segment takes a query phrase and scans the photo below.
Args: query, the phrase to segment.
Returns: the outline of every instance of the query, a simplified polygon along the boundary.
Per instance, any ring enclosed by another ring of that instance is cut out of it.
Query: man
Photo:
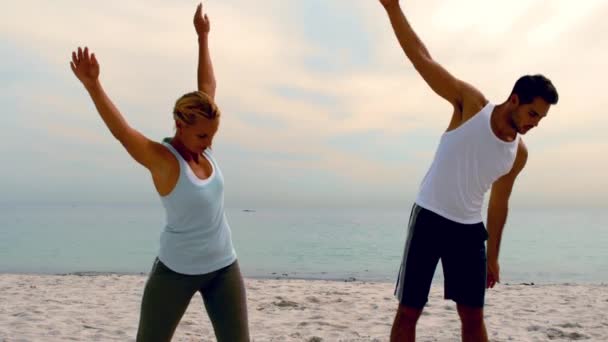
[[[453,112],[447,131],[443,134],[433,162],[424,179],[412,210],[406,243],[395,292],[400,302],[391,333],[391,341],[414,341],[416,324],[427,301],[432,278],[438,261],[442,260],[445,282],[445,298],[455,301],[460,318],[463,341],[488,341],[483,317],[485,290],[494,286],[500,280],[498,259],[502,232],[508,212],[508,202],[516,177],[524,167],[528,156],[527,150],[520,136],[536,126],[558,100],[557,91],[550,81],[542,75],[524,76],[517,81],[508,99],[500,105],[490,104],[483,94],[471,85],[456,78],[435,61],[411,27],[400,6],[399,0],[379,0],[386,10],[396,36],[407,57],[434,92],[452,104]],[[484,194],[491,188],[486,231],[481,214]],[[485,245],[487,239],[487,256]]]

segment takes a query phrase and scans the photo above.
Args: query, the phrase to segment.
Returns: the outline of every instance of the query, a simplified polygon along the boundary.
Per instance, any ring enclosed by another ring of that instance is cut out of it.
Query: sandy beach
[[[146,276],[142,275],[30,275],[0,274],[0,341],[133,341],[136,333],[140,302]],[[392,295],[393,283],[383,283],[282,279],[246,279],[251,337],[255,341],[387,341],[397,302]],[[575,340],[608,341],[608,285],[513,285],[501,284],[487,294],[486,321],[491,341],[571,341]],[[459,341],[459,323],[454,303],[442,299],[442,286],[433,286],[429,303],[420,321],[417,332],[420,341]],[[201,297],[195,295],[172,341],[214,341],[213,331],[204,311]]]

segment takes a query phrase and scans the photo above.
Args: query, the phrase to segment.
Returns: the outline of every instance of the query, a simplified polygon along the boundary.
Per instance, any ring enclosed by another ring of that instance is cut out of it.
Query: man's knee
[[[396,318],[395,319],[395,323],[400,326],[409,327],[415,326],[423,310],[422,308],[416,308],[403,305],[400,304],[397,310]]]
[[[468,328],[475,329],[483,325],[483,307],[471,307],[459,304],[457,307],[458,313],[460,317],[462,324],[465,329]]]

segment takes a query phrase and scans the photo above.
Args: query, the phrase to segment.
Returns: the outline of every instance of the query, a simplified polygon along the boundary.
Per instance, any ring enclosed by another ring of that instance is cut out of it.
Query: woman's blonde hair
[[[211,97],[205,93],[200,91],[196,91],[185,94],[176,101],[173,112],[174,119],[182,121],[188,125],[195,124],[197,116],[201,116],[211,120],[218,118],[220,114],[219,108]]]

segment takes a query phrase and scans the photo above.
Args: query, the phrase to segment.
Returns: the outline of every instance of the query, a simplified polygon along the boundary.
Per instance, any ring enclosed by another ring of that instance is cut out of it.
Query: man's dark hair
[[[515,84],[511,94],[516,94],[519,98],[520,104],[528,104],[533,102],[536,97],[540,97],[551,105],[557,104],[559,97],[556,89],[550,80],[541,74],[535,75],[526,75],[519,78]]]

